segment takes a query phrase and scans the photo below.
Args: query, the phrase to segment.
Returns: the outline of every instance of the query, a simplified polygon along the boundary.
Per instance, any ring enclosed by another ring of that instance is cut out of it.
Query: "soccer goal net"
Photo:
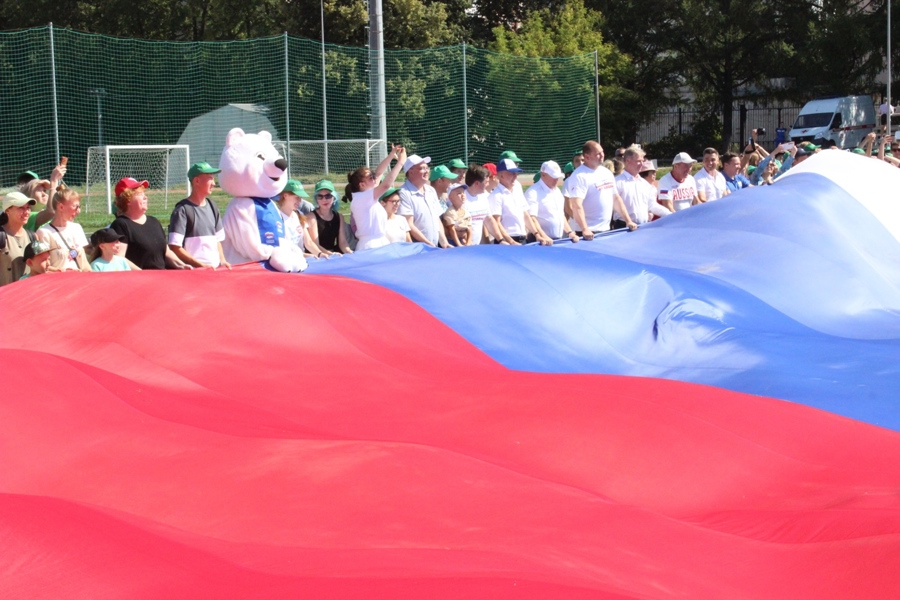
[[[274,145],[285,158],[289,158],[291,175],[315,178],[342,176],[362,166],[376,167],[383,157],[383,141],[374,139],[343,139],[341,140],[315,140],[293,141],[274,141]]]
[[[114,214],[115,186],[122,177],[131,177],[139,181],[146,180],[150,183],[147,192],[148,214],[161,215],[170,211],[176,203],[189,195],[187,175],[190,164],[189,145],[107,145],[88,148],[85,189],[82,205],[83,211],[96,213],[104,211]]]

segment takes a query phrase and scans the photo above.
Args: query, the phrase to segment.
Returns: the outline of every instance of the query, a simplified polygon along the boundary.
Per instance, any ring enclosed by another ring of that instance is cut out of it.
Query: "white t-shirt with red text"
[[[677,182],[671,174],[672,173],[668,173],[658,181],[658,198],[660,202],[667,200],[672,200],[676,212],[690,207],[694,199],[697,195],[697,186],[694,177],[689,173],[681,183]]]
[[[600,232],[609,230],[613,209],[613,202],[616,192],[614,176],[606,167],[600,166],[595,170],[582,163],[565,182],[565,196],[572,198],[581,198],[586,222],[588,229],[594,232]],[[580,230],[581,226],[576,226],[576,231]]]

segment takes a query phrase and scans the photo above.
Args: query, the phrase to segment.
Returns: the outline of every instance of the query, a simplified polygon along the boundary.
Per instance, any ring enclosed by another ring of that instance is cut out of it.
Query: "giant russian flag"
[[[900,208],[895,200],[900,172],[874,160],[827,151],[809,159],[771,187],[747,190],[628,232],[550,248],[482,247],[426,252],[416,245],[397,245],[312,265],[305,275],[285,275],[250,267],[231,271],[42,276],[0,289],[0,359],[4,365],[0,412],[0,598],[888,598],[900,595],[900,373]]]

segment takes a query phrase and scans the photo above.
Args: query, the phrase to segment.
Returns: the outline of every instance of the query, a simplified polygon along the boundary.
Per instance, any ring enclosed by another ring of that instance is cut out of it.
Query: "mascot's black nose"
[[[274,162],[274,165],[281,170],[284,171],[287,169],[288,165],[287,161],[283,158],[280,158]]]

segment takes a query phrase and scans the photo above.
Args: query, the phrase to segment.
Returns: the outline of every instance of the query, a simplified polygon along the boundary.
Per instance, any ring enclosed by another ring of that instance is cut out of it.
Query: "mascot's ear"
[[[239,143],[242,138],[244,137],[245,133],[241,128],[234,128],[227,133],[226,142],[226,146],[233,146]]]
[[[258,135],[265,143],[271,143],[272,139],[271,133],[267,131],[260,131]]]

